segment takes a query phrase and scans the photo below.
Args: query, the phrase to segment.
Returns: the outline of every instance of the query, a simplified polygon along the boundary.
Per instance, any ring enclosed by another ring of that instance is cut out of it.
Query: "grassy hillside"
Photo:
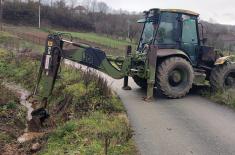
[[[67,32],[69,33],[73,34],[71,35],[73,36],[81,39],[84,40],[96,43],[97,44],[98,44],[112,48],[123,49],[124,49],[124,47],[131,44],[131,45],[135,45],[134,44],[127,41],[121,40],[113,39],[109,37],[100,35],[98,34],[92,33],[88,33],[72,32]]]
[[[136,44],[134,43],[132,43],[126,40],[121,40],[115,39],[109,36],[105,36],[100,34],[92,33],[75,32],[65,31],[59,31],[45,28],[39,29],[32,27],[19,26],[7,25],[8,26],[4,26],[4,29],[9,32],[15,34],[19,33],[24,35],[33,41],[39,37],[43,39],[45,39],[47,36],[49,32],[61,32],[70,33],[73,37],[75,42],[80,42],[88,44],[94,47],[97,47],[103,50],[108,54],[111,54],[116,56],[125,55],[126,46],[128,45],[132,45],[134,51],[135,48],[136,50]],[[35,36],[35,38],[32,37]]]

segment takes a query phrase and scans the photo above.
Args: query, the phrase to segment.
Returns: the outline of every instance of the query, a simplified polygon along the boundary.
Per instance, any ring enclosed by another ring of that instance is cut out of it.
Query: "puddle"
[[[27,109],[27,115],[26,119],[27,119],[26,127],[24,131],[25,133],[19,137],[18,137],[17,141],[20,143],[24,143],[24,142],[32,140],[36,138],[41,137],[45,134],[44,133],[36,132],[30,132],[29,125],[31,121],[32,123],[32,116],[31,114],[34,109],[33,108],[31,103],[26,100],[29,96],[30,94],[31,93],[20,86],[13,83],[3,83],[5,87],[14,92],[18,95],[20,96],[20,104],[26,107]]]

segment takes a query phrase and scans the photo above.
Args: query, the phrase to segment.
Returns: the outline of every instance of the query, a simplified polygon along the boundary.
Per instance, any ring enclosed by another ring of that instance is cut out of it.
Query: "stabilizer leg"
[[[147,77],[149,77],[147,81],[147,95],[148,96],[144,97],[144,100],[148,102],[152,101],[153,97],[153,94],[155,82],[156,71],[157,55],[157,46],[152,45],[149,50],[147,56],[148,67],[149,71],[149,76]]]
[[[51,96],[57,76],[60,65],[61,57],[61,47],[59,38],[54,37],[49,35],[46,44],[46,49],[43,55],[43,57],[41,61],[41,67],[40,67],[36,86],[32,96],[27,100],[31,103],[34,110],[31,114],[33,119],[32,122],[35,120],[34,122],[38,122],[40,121],[41,125],[49,116],[49,115],[46,109],[47,107],[48,102],[48,98]],[[35,121],[38,120],[40,120],[39,121]]]
[[[132,89],[128,84],[128,76],[125,76],[124,79],[124,83],[122,89],[125,90],[131,90]],[[128,47],[127,45],[126,56],[127,57],[129,57],[132,51],[132,47],[129,45]]]
[[[128,84],[128,76],[125,76],[124,79],[124,83],[122,89],[125,90],[131,90],[132,89]]]

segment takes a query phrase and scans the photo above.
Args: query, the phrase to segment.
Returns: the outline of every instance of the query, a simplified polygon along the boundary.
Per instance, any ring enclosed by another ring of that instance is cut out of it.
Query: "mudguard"
[[[191,60],[188,55],[184,52],[180,50],[176,49],[159,49],[157,53],[157,57],[161,58],[165,57],[174,56],[179,56],[184,58],[190,62],[192,64],[193,64]]]

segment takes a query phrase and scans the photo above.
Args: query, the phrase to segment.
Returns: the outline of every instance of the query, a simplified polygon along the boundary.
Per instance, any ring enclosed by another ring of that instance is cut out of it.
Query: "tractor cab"
[[[215,61],[214,56],[209,58],[205,57],[205,55],[211,56],[214,50],[211,48],[203,45],[205,40],[203,33],[203,28],[199,34],[199,27],[200,25],[198,21],[199,14],[191,11],[175,9],[152,9],[144,12],[145,18],[137,21],[144,24],[141,36],[139,42],[138,46],[137,51],[142,52],[146,44],[153,44],[158,46],[160,54],[158,53],[159,56],[163,55],[167,55],[168,52],[172,54],[173,49],[175,52],[175,54],[180,53],[184,53],[189,59],[193,66],[197,66],[203,63],[203,61],[208,61],[209,59],[213,59],[213,63]],[[169,49],[168,51],[165,49]],[[200,36],[201,33],[201,38]]]

